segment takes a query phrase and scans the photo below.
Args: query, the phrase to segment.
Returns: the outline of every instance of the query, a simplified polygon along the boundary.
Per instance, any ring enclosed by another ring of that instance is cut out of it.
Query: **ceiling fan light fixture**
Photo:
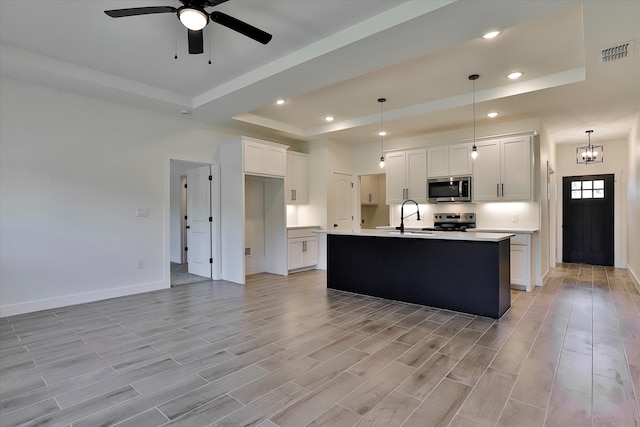
[[[198,31],[203,29],[208,23],[209,18],[207,13],[204,10],[192,7],[183,7],[178,10],[178,16],[182,24],[187,28],[194,31]]]

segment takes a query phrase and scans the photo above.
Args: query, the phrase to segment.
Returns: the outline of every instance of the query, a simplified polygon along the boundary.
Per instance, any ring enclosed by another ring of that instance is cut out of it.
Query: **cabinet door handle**
[[[496,187],[497,197],[500,197],[499,184],[496,184]]]
[[[292,196],[291,197],[294,202],[296,199],[296,191],[297,190],[293,189],[290,191],[292,192]]]
[[[501,184],[502,188],[502,197],[504,197],[504,183]]]
[[[372,203],[372,195],[373,194],[369,193],[368,198],[369,203]]]
[[[303,246],[302,250],[303,252],[307,252],[307,241],[305,241],[301,242],[303,243],[302,247]]]

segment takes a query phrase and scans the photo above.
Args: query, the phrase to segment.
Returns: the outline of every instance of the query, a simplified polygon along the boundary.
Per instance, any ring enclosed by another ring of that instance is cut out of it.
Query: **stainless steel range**
[[[463,232],[469,229],[476,227],[476,220],[475,213],[434,213],[433,215],[434,227],[424,228],[421,230],[428,231],[461,231]]]

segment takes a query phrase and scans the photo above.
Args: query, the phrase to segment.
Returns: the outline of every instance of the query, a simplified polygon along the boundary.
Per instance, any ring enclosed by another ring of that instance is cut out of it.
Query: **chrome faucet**
[[[404,221],[405,217],[403,212],[404,206],[407,202],[411,202],[415,204],[416,206],[416,212],[408,215],[406,216],[408,217],[412,215],[417,214],[417,220],[420,220],[419,204],[414,200],[408,199],[402,203],[401,210],[401,223],[399,228],[400,232],[400,233],[404,233]]]

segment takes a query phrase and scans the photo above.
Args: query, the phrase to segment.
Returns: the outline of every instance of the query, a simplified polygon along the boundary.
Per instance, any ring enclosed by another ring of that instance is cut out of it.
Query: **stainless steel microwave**
[[[456,177],[449,177],[428,179],[427,184],[428,201],[431,203],[449,203],[472,202],[472,188],[471,183],[472,177],[468,176],[458,176]]]

